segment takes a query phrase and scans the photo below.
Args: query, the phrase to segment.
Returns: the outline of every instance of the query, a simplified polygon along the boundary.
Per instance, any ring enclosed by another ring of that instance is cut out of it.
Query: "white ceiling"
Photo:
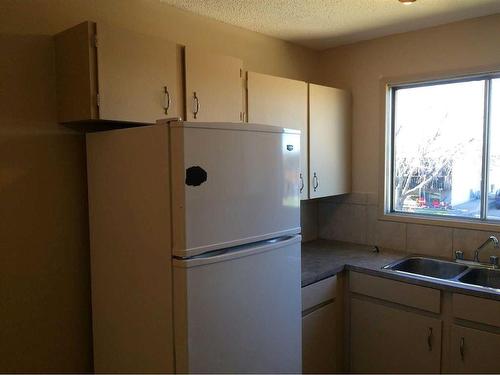
[[[397,0],[160,0],[160,1],[188,11],[247,29],[320,50],[340,45],[396,33],[404,32],[451,22],[500,12],[500,0],[417,0],[413,5],[403,5]]]

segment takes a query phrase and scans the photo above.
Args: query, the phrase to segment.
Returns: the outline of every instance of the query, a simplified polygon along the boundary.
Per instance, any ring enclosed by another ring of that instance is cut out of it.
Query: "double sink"
[[[422,257],[413,256],[390,264],[383,267],[383,269],[394,271],[398,273],[409,274],[453,282],[458,283],[466,284],[478,287],[495,289],[498,292],[500,292],[500,270],[488,268],[478,263],[469,265],[454,262]]]

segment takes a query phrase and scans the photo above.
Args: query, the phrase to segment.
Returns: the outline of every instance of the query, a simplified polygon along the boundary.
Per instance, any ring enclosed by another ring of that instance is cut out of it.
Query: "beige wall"
[[[390,77],[421,77],[462,72],[478,72],[495,65],[500,67],[500,15],[494,15],[427,29],[396,35],[339,47],[323,52],[320,57],[320,70],[323,74],[323,83],[351,90],[353,97],[353,193],[346,196],[318,201],[318,236],[322,238],[374,245],[415,253],[445,257],[452,257],[455,250],[463,250],[468,258],[472,258],[472,250],[478,246],[491,234],[499,234],[489,230],[481,231],[439,226],[432,226],[383,221],[378,219],[378,185],[381,145],[380,138],[383,128],[380,111],[383,110],[381,80]],[[486,253],[483,261],[488,259]]]
[[[146,34],[158,35],[177,43],[207,49],[213,52],[229,55],[243,59],[245,69],[302,80],[310,80],[316,73],[315,64],[320,53],[273,38],[198,16],[169,6],[158,0],[3,0],[0,3],[0,34],[35,34],[52,35],[86,20],[109,23]]]
[[[381,38],[340,47],[323,52],[320,57],[320,70],[322,74],[322,83],[352,90],[353,100],[353,192],[378,192],[379,157],[379,135],[381,130],[380,111],[381,105],[380,80],[384,77],[415,75],[432,75],[437,72],[452,72],[464,70],[479,71],[485,66],[500,65],[500,14],[455,23],[443,26]]]
[[[157,0],[114,0],[42,0],[19,1],[1,0],[0,5],[0,46],[2,53],[0,60],[0,265],[0,372],[84,372],[92,370],[91,325],[89,257],[84,139],[83,135],[56,124],[56,107],[53,34],[85,20],[104,21],[145,33],[160,35],[176,42],[242,58],[247,69],[293,78],[306,80],[314,75],[317,53],[274,39],[175,10]]]
[[[56,106],[53,38],[44,36],[0,36],[0,46],[2,53],[0,60],[0,320],[0,372],[60,371],[71,372],[87,371],[91,369],[91,336],[89,274],[88,227],[86,196],[85,161],[83,136],[65,129],[56,123]]]
[[[88,236],[84,136],[56,124],[55,102],[54,44],[51,35],[85,20],[104,21],[145,33],[163,36],[175,42],[241,58],[247,70],[350,88],[354,96],[354,190],[375,192],[377,188],[378,82],[382,76],[486,65],[500,62],[500,16],[478,19],[443,27],[389,37],[338,48],[321,54],[268,37],[175,10],[157,0],[1,0],[0,5],[0,44],[2,51],[0,66],[0,256],[2,268],[0,275],[0,372],[18,371],[83,372],[92,370]],[[320,216],[320,236],[335,226],[322,212],[344,214],[335,208],[309,203],[303,205],[303,213],[311,216],[306,237],[314,238],[316,233],[314,216]],[[369,208],[364,208],[361,218],[367,222]],[[342,233],[355,233],[347,227]],[[348,220],[356,224],[355,214]],[[319,57],[324,62],[318,70]]]

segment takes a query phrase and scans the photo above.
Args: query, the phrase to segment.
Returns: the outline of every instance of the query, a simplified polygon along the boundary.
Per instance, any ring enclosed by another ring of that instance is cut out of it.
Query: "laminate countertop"
[[[341,272],[348,266],[353,266],[373,270],[378,270],[385,265],[403,258],[408,255],[403,252],[382,251],[378,253],[374,251],[374,246],[368,246],[336,241],[320,240],[308,242],[302,244],[302,287],[303,287],[329,277]]]
[[[479,287],[467,284],[416,275],[399,273],[381,268],[386,265],[402,259],[410,255],[404,252],[383,250],[376,252],[373,246],[362,245],[337,241],[321,240],[302,243],[302,288],[346,270],[366,273],[372,275],[432,288],[492,299],[500,301],[500,290]]]

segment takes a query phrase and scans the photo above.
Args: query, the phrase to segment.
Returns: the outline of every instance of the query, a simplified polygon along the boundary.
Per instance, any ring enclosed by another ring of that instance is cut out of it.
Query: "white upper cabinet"
[[[301,199],[317,198],[348,193],[351,187],[351,127],[350,123],[351,105],[350,94],[344,90],[311,84],[305,82],[266,75],[252,72],[248,72],[247,83],[247,97],[248,121],[254,123],[262,123],[301,130]]]
[[[58,117],[60,122],[67,122],[97,120],[144,123],[153,123],[160,118],[181,116],[183,106],[181,94],[182,88],[180,47],[162,38],[141,34],[99,23],[85,22],[56,35],[56,61],[57,75]]]
[[[301,199],[308,199],[308,147],[307,112],[307,82],[283,78],[252,72],[247,72],[247,90],[248,122],[255,123],[260,123],[301,130],[301,143],[300,147],[301,155]]]
[[[317,198],[349,193],[351,188],[351,127],[350,123],[351,105],[350,95],[347,91],[313,84],[309,84],[309,198]]]
[[[227,56],[211,54],[196,50],[190,47],[186,47],[185,52],[186,112],[187,121],[216,122],[241,122],[243,118],[243,95],[242,60]]]
[[[232,57],[214,54],[191,47],[181,47],[162,38],[138,33],[101,23],[85,22],[55,35],[57,80],[58,118],[61,123],[104,121],[116,123],[154,123],[161,118],[180,117],[187,121],[214,122],[253,122],[301,130],[301,167],[299,179],[301,199],[317,198],[348,193],[351,187],[351,131],[350,120],[351,106],[350,95],[343,90],[252,72],[247,73],[246,102],[242,60]]]
[[[181,82],[178,63],[178,49],[176,45],[161,38],[149,36],[109,27],[105,25],[97,24],[97,32],[98,44],[97,48],[98,82],[99,95],[100,99],[99,110],[102,119],[116,119],[120,121],[154,122],[158,119],[166,117],[176,117],[181,115],[180,88]]]

